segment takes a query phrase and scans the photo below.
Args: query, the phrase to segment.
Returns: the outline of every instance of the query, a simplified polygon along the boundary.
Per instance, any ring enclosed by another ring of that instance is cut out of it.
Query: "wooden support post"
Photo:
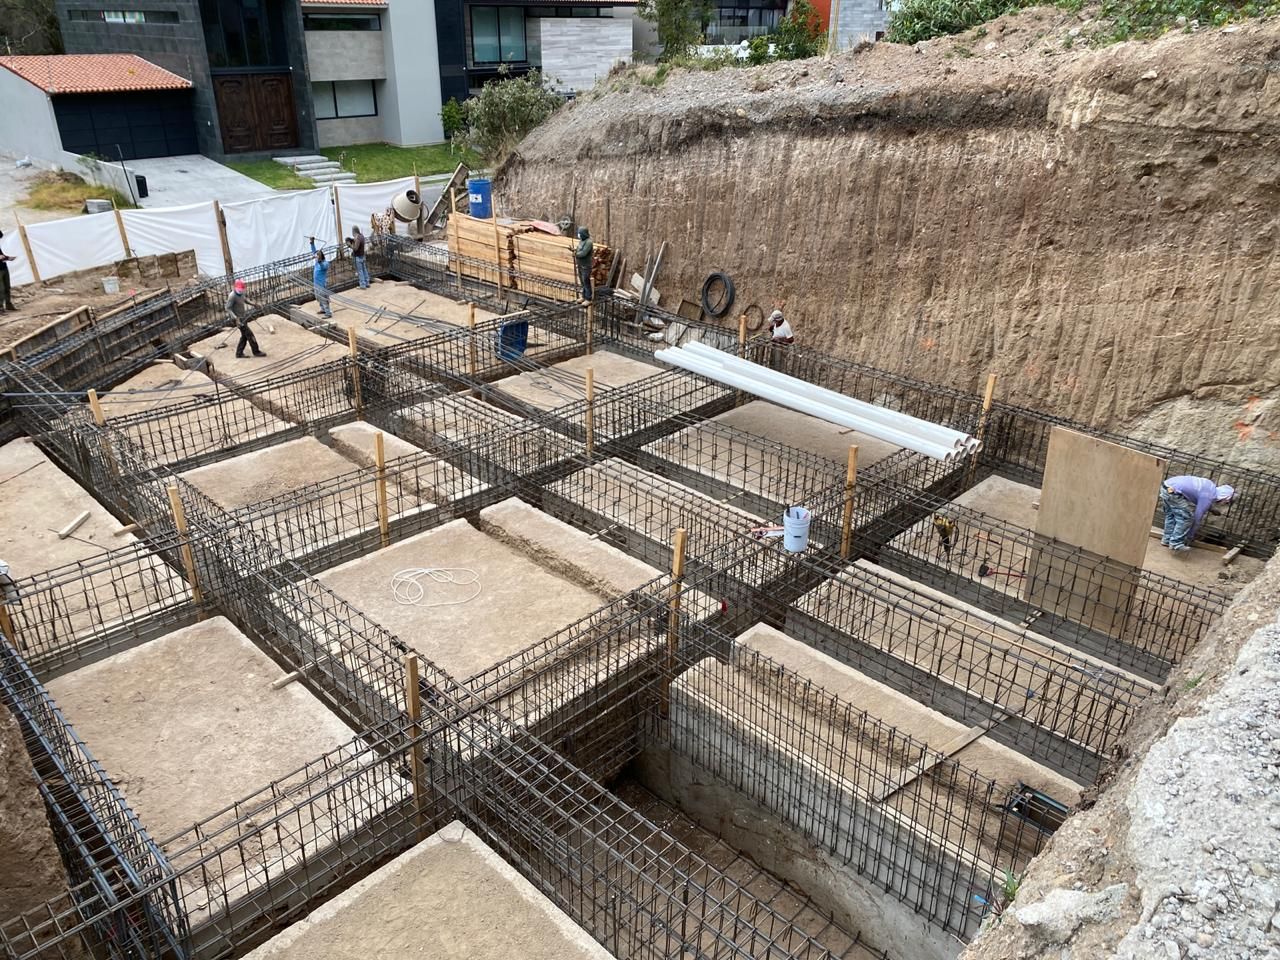
[[[202,592],[198,581],[194,558],[188,537],[188,529],[179,490],[176,484],[168,485],[167,491],[176,530],[181,539],[180,552],[187,579],[192,592],[193,599],[197,606],[202,606]]]
[[[491,214],[495,239],[496,270],[498,294],[501,298],[503,290],[502,269],[502,261],[500,239],[500,234],[496,212],[496,206],[491,196]]]
[[[419,201],[419,210],[417,220],[417,239],[423,239],[424,230],[425,204],[422,197],[420,178],[416,169],[416,162],[414,165],[414,190],[418,197]]]
[[[332,200],[334,206],[336,231],[337,233],[337,257],[341,258],[344,253],[343,232],[338,185],[336,183],[331,185]]]
[[[738,330],[738,340],[739,348],[738,355],[745,358],[745,349],[747,329],[747,316],[745,312],[740,315]]]
[[[4,599],[0,598],[0,631],[11,646],[17,649],[25,649],[25,645],[20,645],[17,640],[16,630]]]
[[[37,283],[43,282],[36,263],[25,227],[20,220],[17,219],[17,215],[15,211],[20,240],[24,250],[33,279]]]
[[[409,653],[404,659],[406,686],[406,712],[410,722],[409,735],[414,744],[410,747],[416,826],[420,840],[425,829],[424,792],[425,768],[422,746],[418,741],[421,735],[421,699],[418,658],[415,654]]]
[[[125,226],[121,212],[113,199],[112,206],[125,257],[132,257],[133,254],[130,247]]]
[[[378,431],[375,435],[375,458],[377,474],[377,498],[378,518],[382,547],[389,546],[389,518],[386,479],[386,465],[384,443],[384,435],[382,431]]]
[[[586,332],[586,354],[590,356],[593,352],[593,332],[595,320],[595,301],[594,299],[587,305]]]
[[[979,443],[983,442],[988,419],[993,401],[993,397],[996,384],[996,374],[989,372],[984,392],[981,411],[975,436]],[[972,484],[978,461],[979,451],[970,454],[965,483],[966,488]]]
[[[225,271],[228,276],[234,273],[234,267],[228,240],[224,215],[219,201],[213,200],[213,206],[223,255]]]
[[[827,40],[827,49],[825,53],[825,58],[829,60],[838,47],[839,39],[839,28],[838,24],[840,0],[832,0],[830,11],[830,23]]]
[[[669,715],[670,695],[670,686],[675,670],[679,644],[679,614],[683,581],[687,533],[686,528],[676,528],[672,550],[672,556],[670,596],[668,603],[667,668],[662,687],[661,710],[664,716]]]
[[[845,486],[840,555],[842,559],[846,559],[850,556],[852,533],[852,524],[854,504],[854,494],[856,483],[858,445],[851,445],[848,454],[847,472]]]
[[[468,323],[469,334],[468,343],[468,375],[474,381],[477,375],[476,318],[476,308],[475,303],[469,304]]]
[[[593,455],[594,449],[594,369],[589,367],[585,372],[586,400],[586,417],[585,421],[586,433],[586,454],[589,460]]]
[[[105,425],[105,417],[96,389],[90,388],[87,392],[88,401],[94,421],[99,426]]]
[[[360,371],[358,361],[358,349],[357,334],[355,326],[348,326],[348,334],[349,354],[352,364],[351,374],[352,382],[353,400],[357,416],[362,416],[363,410],[362,395],[360,379]]]
[[[461,250],[460,246],[461,242],[460,231],[458,227],[456,217],[451,216],[449,220],[449,227],[452,232],[454,242],[453,246],[456,277],[456,282],[458,293],[462,294]]]
[[[607,245],[611,236],[610,203],[610,198],[606,195],[603,200],[604,212],[604,231],[602,236],[603,242]]]

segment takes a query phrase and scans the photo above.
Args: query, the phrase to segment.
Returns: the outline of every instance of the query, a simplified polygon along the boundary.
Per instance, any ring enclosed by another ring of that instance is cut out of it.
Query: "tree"
[[[446,140],[450,141],[451,149],[455,141],[466,130],[466,115],[464,107],[456,99],[451,97],[442,107],[440,115],[441,117],[443,130]]]
[[[818,55],[822,51],[824,36],[821,19],[809,0],[794,0],[789,14],[779,21],[774,37],[776,57],[781,60],[803,59]]]
[[[640,16],[656,25],[659,42],[663,49],[662,59],[667,60],[677,59],[687,54],[691,48],[700,42],[711,13],[710,0],[639,0],[637,10]]]
[[[58,20],[53,0],[0,0],[0,55],[61,54],[63,47]]]
[[[468,144],[491,164],[500,164],[529,132],[548,118],[562,102],[562,97],[544,87],[541,73],[535,70],[520,78],[504,77],[483,86],[479,94],[464,104]]]

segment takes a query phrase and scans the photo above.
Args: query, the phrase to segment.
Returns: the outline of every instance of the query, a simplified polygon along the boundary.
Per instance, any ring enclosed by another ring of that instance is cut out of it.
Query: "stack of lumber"
[[[450,215],[448,229],[449,269],[462,275],[495,282],[495,264],[504,270],[503,282],[508,284],[511,270],[518,274],[513,284],[516,289],[549,299],[572,300],[578,299],[576,265],[573,253],[576,241],[568,237],[552,235],[540,230],[533,221],[500,219],[496,221],[476,219],[457,212]],[[593,280],[596,285],[606,284],[613,256],[608,247],[598,241],[594,244]],[[568,285],[570,290],[562,289],[559,285]]]

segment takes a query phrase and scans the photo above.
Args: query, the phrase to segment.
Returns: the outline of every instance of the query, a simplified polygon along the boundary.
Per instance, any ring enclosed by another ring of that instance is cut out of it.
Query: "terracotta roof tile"
[[[91,93],[192,88],[191,82],[133,54],[71,54],[63,55],[0,56],[0,65],[48,93]]]
[[[373,7],[384,8],[388,6],[388,0],[302,0],[302,6],[307,7]]]

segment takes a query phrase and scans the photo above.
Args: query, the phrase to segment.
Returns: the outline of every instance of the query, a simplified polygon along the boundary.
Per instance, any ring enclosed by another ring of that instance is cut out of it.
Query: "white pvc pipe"
[[[790,392],[759,379],[726,369],[720,364],[706,358],[693,355],[678,348],[655,351],[655,359],[750,393],[788,408],[831,422],[945,462],[953,462],[961,456],[961,452],[859,417],[851,413]]]
[[[771,382],[783,389],[789,389],[815,400],[845,409],[857,416],[883,424],[887,427],[911,434],[915,434],[928,441],[960,449],[966,449],[966,445],[972,438],[965,433],[903,413],[869,403],[776,371],[701,344],[689,344],[682,349],[718,362],[731,369]]]

